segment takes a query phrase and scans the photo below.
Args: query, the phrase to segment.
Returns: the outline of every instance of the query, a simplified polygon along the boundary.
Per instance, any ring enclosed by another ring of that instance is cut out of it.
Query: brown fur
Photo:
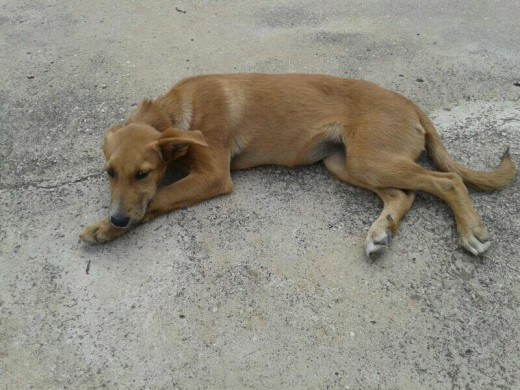
[[[382,214],[372,225],[366,241],[366,250],[369,255],[383,251],[413,202],[415,191],[425,191],[445,200],[453,211],[461,245],[473,254],[479,255],[488,249],[487,232],[472,206],[464,183],[481,190],[499,190],[512,181],[516,172],[514,164],[507,153],[495,172],[478,172],[465,168],[455,162],[446,151],[435,128],[422,110],[405,98],[368,82],[327,76],[293,74],[283,75],[239,74],[200,76],[181,81],[170,92],[154,101],[144,101],[124,125],[107,131],[104,148],[108,168],[114,175],[111,181],[112,202],[111,207],[112,217],[86,227],[80,238],[88,242],[101,242],[113,239],[125,233],[135,224],[148,221],[159,215],[232,191],[231,170],[273,164],[295,167],[314,163],[321,160],[334,175],[344,182],[372,190],[385,202]],[[164,175],[167,165],[175,159],[189,167],[189,175],[165,188],[157,188],[157,184]],[[440,172],[429,171],[414,163],[426,147]]]

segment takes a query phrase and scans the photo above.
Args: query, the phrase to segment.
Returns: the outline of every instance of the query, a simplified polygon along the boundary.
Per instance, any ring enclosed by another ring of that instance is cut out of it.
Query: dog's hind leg
[[[413,203],[416,194],[412,191],[405,191],[395,188],[375,188],[368,185],[362,180],[356,178],[350,175],[346,167],[345,157],[341,154],[334,154],[324,160],[325,165],[330,172],[346,183],[369,189],[378,194],[384,203],[384,207],[382,213],[372,225],[368,233],[365,244],[366,246],[366,252],[368,256],[377,255],[382,254],[389,244],[393,235],[396,233],[401,221]]]
[[[415,192],[407,192],[394,188],[380,188],[371,190],[376,192],[384,202],[384,207],[382,213],[378,218],[371,226],[366,239],[366,252],[368,256],[377,255],[384,252],[392,237],[396,233],[401,221],[412,205],[415,198]]]
[[[370,188],[397,188],[410,191],[421,191],[429,193],[445,201],[453,211],[460,243],[465,249],[475,255],[479,255],[487,251],[490,245],[487,232],[480,218],[473,207],[466,188],[460,176],[456,173],[429,171],[407,158],[393,154],[380,153],[373,156],[349,155],[345,170],[353,179],[355,184]]]

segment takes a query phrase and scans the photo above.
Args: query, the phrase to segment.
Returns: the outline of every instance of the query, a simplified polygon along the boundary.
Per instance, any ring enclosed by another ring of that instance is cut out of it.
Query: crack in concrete
[[[0,186],[0,190],[28,189],[30,188],[47,189],[52,189],[59,188],[63,186],[68,185],[80,183],[88,180],[93,178],[97,178],[102,176],[106,173],[102,172],[97,173],[89,175],[72,180],[50,185],[41,185],[40,183],[44,182],[45,180],[15,184]]]

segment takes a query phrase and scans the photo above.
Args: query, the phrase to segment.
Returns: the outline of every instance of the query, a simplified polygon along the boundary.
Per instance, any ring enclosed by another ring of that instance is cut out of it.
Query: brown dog
[[[414,201],[415,191],[426,191],[444,200],[453,210],[461,245],[476,256],[489,249],[488,235],[481,220],[473,208],[464,182],[479,190],[499,190],[512,181],[516,172],[515,166],[506,151],[498,168],[491,172],[478,172],[462,167],[451,158],[443,146],[436,130],[423,111],[404,97],[367,82],[326,76],[293,74],[283,75],[239,74],[200,76],[181,81],[170,92],[154,101],[144,101],[124,124],[108,130],[105,137],[104,152],[111,185],[111,217],[86,227],[81,235],[83,241],[95,243],[109,241],[124,234],[137,223],[149,221],[159,215],[232,191],[231,170],[273,164],[291,167],[312,164],[321,160],[334,175],[344,182],[372,190],[380,196],[384,203],[382,214],[371,226],[366,241],[367,255],[380,253],[385,249],[403,217]],[[188,176],[163,188],[156,187],[169,165],[175,159],[190,168]],[[415,162],[425,147],[441,172],[425,170]]]

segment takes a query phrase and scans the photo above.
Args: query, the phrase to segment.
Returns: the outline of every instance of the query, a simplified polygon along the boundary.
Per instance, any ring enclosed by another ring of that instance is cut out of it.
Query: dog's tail
[[[419,110],[420,123],[426,132],[426,146],[429,154],[437,168],[442,171],[457,173],[463,180],[465,184],[479,190],[486,191],[493,191],[502,189],[508,185],[514,178],[516,174],[516,167],[509,154],[509,148],[507,148],[501,159],[499,166],[494,171],[485,172],[477,171],[466,168],[454,161],[445,148],[436,129],[425,113]]]

